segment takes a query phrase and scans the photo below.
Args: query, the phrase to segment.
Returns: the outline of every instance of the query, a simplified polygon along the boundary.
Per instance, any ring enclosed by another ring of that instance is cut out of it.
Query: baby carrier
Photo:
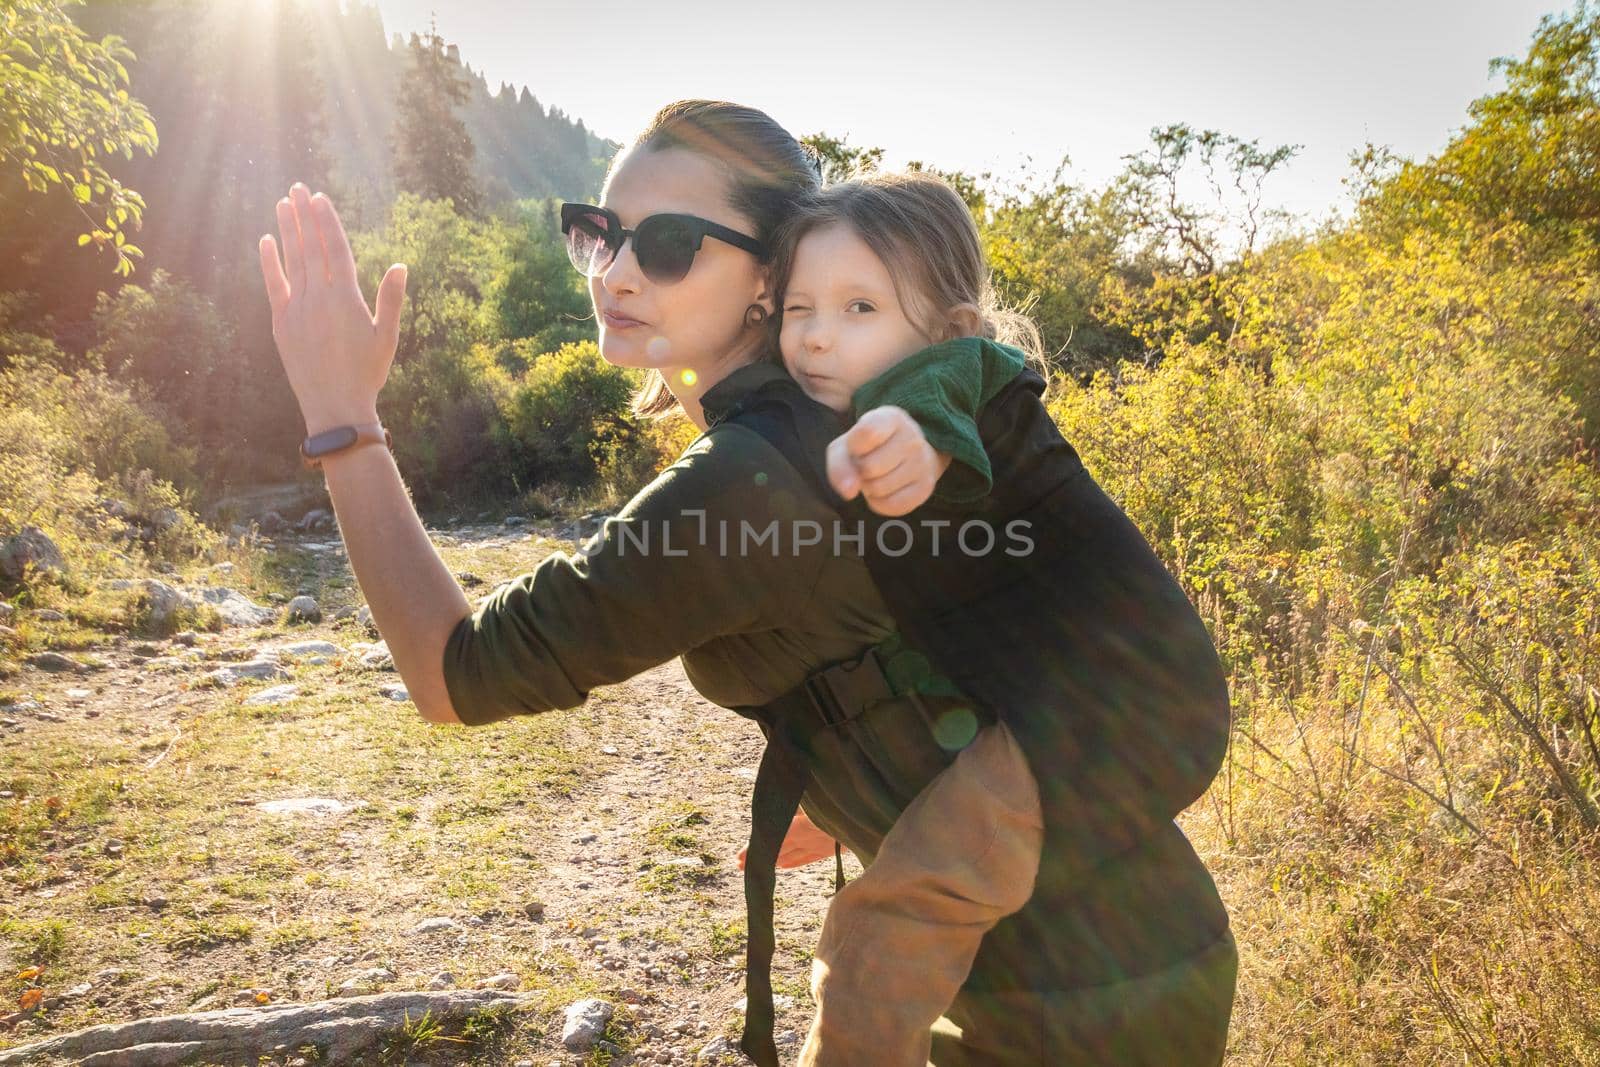
[[[864,560],[905,642],[976,705],[975,715],[1005,720],[1026,754],[1039,785],[1046,832],[1035,900],[1046,896],[1067,947],[1021,946],[1050,979],[1096,984],[1139,973],[1141,960],[1216,936],[1227,924],[1219,899],[1172,819],[1202,795],[1222,764],[1229,734],[1229,701],[1224,671],[1201,618],[1138,529],[1093,480],[1040,401],[1045,381],[1026,368],[980,411],[979,430],[993,468],[993,490],[975,505],[947,509],[931,503],[902,519],[878,517],[857,499],[843,502],[826,482],[825,446],[847,426],[785,376],[763,384],[725,411],[707,411],[712,422],[733,421],[759,433],[780,451],[852,531],[862,523]],[[824,669],[765,706],[737,709],[760,724],[767,741],[754,788],[745,880],[748,921],[746,1022],[741,1047],[758,1065],[776,1067],[770,971],[774,940],[772,917],[777,853],[809,781],[806,738],[821,727],[846,721],[876,700],[897,695],[874,649],[858,659]],[[1165,868],[1201,871],[1191,915],[1162,917],[1165,927],[1121,920],[1117,914],[1117,863],[1142,868],[1131,877],[1149,883]],[[1151,842],[1175,859],[1143,860]],[[1006,922],[990,933],[1004,943]]]

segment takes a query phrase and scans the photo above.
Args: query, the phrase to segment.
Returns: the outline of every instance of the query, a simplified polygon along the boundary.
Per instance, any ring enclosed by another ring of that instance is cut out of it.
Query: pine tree
[[[427,199],[451,199],[459,211],[473,216],[479,212],[481,196],[473,170],[475,147],[464,122],[456,113],[456,107],[467,103],[471,94],[471,82],[463,76],[454,45],[447,46],[431,23],[427,35],[412,34],[409,45],[413,66],[401,85],[393,141],[395,177],[399,188]]]

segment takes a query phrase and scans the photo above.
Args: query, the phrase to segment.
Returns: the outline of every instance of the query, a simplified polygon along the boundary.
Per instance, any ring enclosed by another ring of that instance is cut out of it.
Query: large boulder
[[[0,575],[13,582],[21,581],[30,567],[36,571],[55,573],[65,569],[65,561],[59,549],[50,537],[36,526],[29,525],[23,527],[18,533],[0,543]]]

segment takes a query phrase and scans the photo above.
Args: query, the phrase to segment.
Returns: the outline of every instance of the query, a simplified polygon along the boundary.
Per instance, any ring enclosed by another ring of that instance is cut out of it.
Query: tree
[[[1224,229],[1238,228],[1236,250],[1246,257],[1253,252],[1264,220],[1271,215],[1261,210],[1262,186],[1269,175],[1294,155],[1301,145],[1283,145],[1264,152],[1255,140],[1247,141],[1212,130],[1196,131],[1184,123],[1151,129],[1152,148],[1127,157],[1128,167],[1116,182],[1126,211],[1144,233],[1152,249],[1188,275],[1215,274],[1222,267],[1225,254]],[[1198,206],[1180,194],[1180,179],[1193,160],[1199,163],[1211,192],[1212,205]],[[1219,152],[1227,174],[1218,176]],[[1237,206],[1230,211],[1229,197],[1237,197]],[[1232,186],[1232,193],[1223,191],[1224,179]]]
[[[425,37],[413,33],[409,44],[413,67],[402,85],[394,136],[395,177],[401,189],[427,199],[452,199],[460,212],[477,215],[481,198],[473,172],[475,150],[471,135],[454,109],[470,100],[472,83],[465,78],[453,51],[431,25]]]
[[[867,174],[878,169],[882,162],[884,151],[881,147],[860,148],[849,145],[845,140],[821,132],[801,138],[801,142],[815,153],[819,161],[823,183],[831,184]]]
[[[109,35],[95,42],[70,20],[66,8],[84,0],[9,0],[0,7],[0,169],[21,175],[29,191],[44,193],[56,185],[66,190],[91,229],[77,237],[80,247],[93,242],[116,252],[116,273],[128,276],[143,250],[127,242],[123,226],[131,220],[137,230],[145,204],[141,196],[108,174],[99,156],[119,151],[130,160],[136,147],[154,155],[158,133],[147,109],[123,87],[130,79],[123,61],[135,58],[121,38]]]

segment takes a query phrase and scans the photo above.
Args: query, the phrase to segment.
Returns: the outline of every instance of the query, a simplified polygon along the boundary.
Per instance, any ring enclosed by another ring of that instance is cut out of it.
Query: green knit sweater
[[[992,487],[991,466],[977,429],[977,414],[988,401],[1023,369],[1026,355],[1019,349],[981,337],[963,337],[935,344],[912,355],[858,388],[852,396],[853,417],[885,404],[901,407],[921,426],[930,445],[952,456],[952,463],[937,483],[931,500],[946,504],[969,504],[987,495]]]

